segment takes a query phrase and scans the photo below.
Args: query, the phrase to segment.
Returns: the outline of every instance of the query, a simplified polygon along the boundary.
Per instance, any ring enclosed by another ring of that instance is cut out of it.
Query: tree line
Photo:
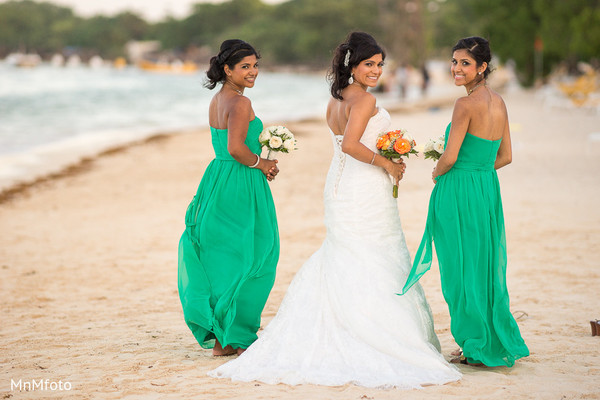
[[[514,60],[522,83],[531,84],[536,70],[536,55],[542,59],[541,71],[546,74],[559,64],[573,65],[580,61],[597,63],[600,56],[600,0],[490,0],[483,2],[479,0],[290,0],[274,5],[266,4],[259,0],[231,0],[220,3],[196,3],[188,16],[181,19],[170,17],[155,23],[148,22],[134,12],[123,12],[112,16],[100,15],[84,18],[75,14],[70,8],[31,0],[13,0],[0,4],[0,58],[14,51],[34,51],[46,58],[55,53],[76,52],[85,56],[97,54],[109,59],[125,55],[125,43],[131,40],[158,40],[163,48],[188,57],[205,57],[217,51],[221,40],[234,37],[244,39],[257,47],[263,57],[263,64],[282,65],[302,65],[314,68],[327,68],[334,47],[352,30],[362,30],[373,34],[388,50],[389,55],[397,61],[419,66],[428,58],[449,58],[452,45],[461,37],[476,35],[488,38],[498,61]]]

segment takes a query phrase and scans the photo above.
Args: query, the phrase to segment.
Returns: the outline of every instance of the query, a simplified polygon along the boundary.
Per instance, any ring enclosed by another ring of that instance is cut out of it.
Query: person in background
[[[427,68],[425,62],[421,67],[421,77],[422,75],[421,90],[422,95],[424,98],[427,94],[427,91],[429,86],[430,78],[429,72]]]

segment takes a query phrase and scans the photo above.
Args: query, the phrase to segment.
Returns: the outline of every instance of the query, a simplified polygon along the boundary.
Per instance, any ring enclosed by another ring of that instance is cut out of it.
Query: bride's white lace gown
[[[404,296],[398,296],[410,270],[411,262],[401,227],[396,200],[392,196],[392,184],[386,172],[381,168],[357,161],[341,152],[341,137],[333,135],[334,154],[324,190],[326,237],[320,249],[309,258],[293,279],[277,314],[258,339],[239,357],[210,372],[211,376],[244,381],[260,381],[271,384],[284,383],[293,385],[307,383],[334,386],[351,383],[367,387],[417,388],[429,384],[442,384],[459,379],[461,375],[455,367],[447,363],[439,352],[439,342],[434,332],[431,312],[420,286],[416,286]],[[374,151],[378,133],[389,130],[390,116],[384,109],[370,119],[360,142]]]

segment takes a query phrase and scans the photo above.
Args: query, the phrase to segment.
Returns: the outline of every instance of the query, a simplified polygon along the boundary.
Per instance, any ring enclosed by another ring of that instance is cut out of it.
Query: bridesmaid
[[[200,345],[204,348],[212,348],[215,356],[240,354],[256,340],[262,311],[274,283],[276,266],[279,255],[279,237],[274,204],[268,183],[278,174],[277,161],[260,158],[261,146],[257,140],[264,124],[255,116],[250,100],[244,96],[244,89],[253,87],[258,73],[258,54],[251,45],[241,40],[227,40],[222,43],[219,54],[211,58],[205,86],[211,90],[221,83],[221,89],[214,95],[209,108],[209,121],[215,158],[208,166],[185,216],[186,227],[179,244],[178,287],[185,320]]]
[[[491,52],[488,41],[479,37],[469,37],[458,41],[453,50],[451,72],[456,85],[465,87],[467,95],[456,100],[451,124],[446,128],[446,147],[432,174],[435,185],[431,195],[425,232],[414,261],[412,270],[403,290],[403,294],[430,268],[432,257],[432,240],[435,244],[439,263],[443,295],[448,305],[451,318],[451,332],[462,351],[452,353],[457,356],[453,361],[472,365],[499,366],[513,366],[516,359],[530,355],[509,308],[509,297],[506,284],[506,246],[504,222],[500,190],[496,170],[509,164],[512,158],[510,133],[506,107],[503,99],[485,84],[490,71]]]

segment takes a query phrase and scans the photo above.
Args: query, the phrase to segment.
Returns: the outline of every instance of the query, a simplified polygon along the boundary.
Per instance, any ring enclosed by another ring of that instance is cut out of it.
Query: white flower
[[[264,143],[264,142],[268,142],[271,138],[272,136],[268,129],[264,129],[259,136],[259,142]]]
[[[283,146],[288,152],[294,150],[295,148],[295,140],[293,139],[288,139],[283,142]]]
[[[258,138],[262,146],[266,146],[269,151],[268,158],[272,152],[277,152],[288,153],[291,151],[296,149],[296,141],[291,131],[283,126],[274,126],[276,125],[265,128]]]
[[[444,142],[442,141],[436,141],[434,144],[433,148],[437,153],[442,154],[444,151]]]
[[[429,140],[425,145],[424,148],[424,152],[429,152],[433,150],[434,148],[434,142],[433,140]]]
[[[422,145],[415,145],[414,149],[419,153],[422,153],[426,151],[424,146]]]
[[[278,149],[282,146],[283,142],[283,141],[280,137],[276,136],[272,136],[269,141],[269,147],[272,149]]]

